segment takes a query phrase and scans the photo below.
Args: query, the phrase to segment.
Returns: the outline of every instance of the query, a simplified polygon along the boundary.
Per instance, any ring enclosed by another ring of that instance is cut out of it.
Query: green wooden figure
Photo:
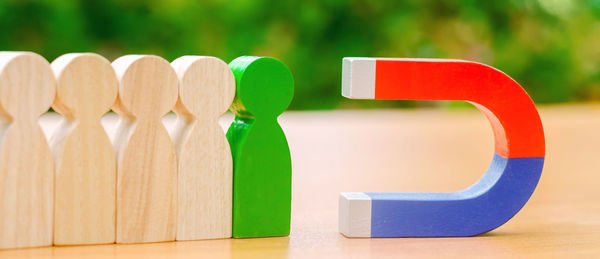
[[[294,84],[292,74],[284,63],[276,59],[268,57],[242,56],[232,61],[229,65],[232,70],[236,80],[236,97],[230,109],[235,114],[235,118],[228,130],[227,135],[231,148],[233,159],[233,231],[232,236],[236,238],[279,236],[288,236],[290,231],[291,199],[291,160],[289,148],[285,135],[277,120],[278,116],[287,108],[293,97]]]

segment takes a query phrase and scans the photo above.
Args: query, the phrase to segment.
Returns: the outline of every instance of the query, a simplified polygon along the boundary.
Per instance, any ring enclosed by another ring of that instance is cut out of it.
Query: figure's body
[[[53,108],[65,118],[54,133],[50,141],[56,164],[55,183],[54,228],[54,244],[88,244],[113,243],[115,239],[115,210],[116,166],[113,149],[109,138],[101,124],[100,119],[112,107],[117,95],[118,81],[109,61],[96,54],[64,54],[51,64],[57,79],[57,93]]]
[[[227,136],[230,143],[234,161],[233,237],[244,237],[284,236],[289,234],[290,226],[291,200],[291,158],[286,138],[276,118],[288,107],[293,95],[293,79],[291,73],[283,63],[273,58],[251,57],[241,57],[229,63],[236,78],[236,98],[231,109],[235,114],[235,119],[227,132]]]
[[[38,122],[39,116],[48,110],[54,98],[56,83],[48,62],[37,54],[26,52],[0,52],[0,211],[0,248],[17,248],[22,247],[45,246],[52,244],[52,221],[54,178],[54,168],[52,156],[49,146]]]
[[[235,95],[235,81],[232,73],[227,64],[218,58],[195,56],[184,56],[171,63],[180,78],[179,91],[179,99],[174,110],[178,117],[173,136],[178,158],[178,193],[177,240],[189,240],[223,238],[231,237],[232,192],[233,168],[231,152],[223,130],[218,122],[219,117],[228,109]]]
[[[158,56],[138,55],[128,55],[114,61],[113,66],[120,81],[119,94],[114,109],[118,114],[120,121],[114,141],[117,163],[117,208],[116,239],[117,243],[132,243],[170,241],[175,240],[176,212],[176,187],[177,171],[174,146],[167,131],[162,123],[161,117],[173,108],[176,102],[178,81],[175,73],[168,62]]]

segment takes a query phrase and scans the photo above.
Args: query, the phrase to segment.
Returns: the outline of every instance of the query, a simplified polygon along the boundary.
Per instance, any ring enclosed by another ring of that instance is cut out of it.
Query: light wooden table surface
[[[126,245],[109,245],[35,248],[0,251],[0,258],[217,258],[222,257],[245,258],[300,258],[471,257],[600,257],[600,105],[575,105],[571,106],[548,106],[540,108],[547,141],[547,154],[545,168],[540,182],[531,200],[517,216],[494,231],[477,237],[457,238],[347,239],[337,232],[337,208],[338,192],[345,191],[454,191],[467,187],[483,175],[492,157],[493,141],[490,127],[483,115],[474,109],[439,110],[435,109],[309,112],[288,112],[279,119],[288,137],[291,149],[293,169],[292,233],[289,237],[250,239],[234,239]],[[41,119],[43,128],[50,133],[58,120],[57,116],[50,114]],[[109,131],[113,130],[115,117],[109,116],[103,120]],[[167,125],[171,125],[174,119],[171,115],[165,119]],[[221,123],[226,124],[229,118],[224,118]]]

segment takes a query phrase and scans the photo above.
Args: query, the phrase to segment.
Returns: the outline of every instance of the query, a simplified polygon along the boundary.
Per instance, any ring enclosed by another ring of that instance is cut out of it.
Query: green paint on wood
[[[236,77],[236,96],[230,110],[235,113],[235,118],[227,133],[233,157],[234,167],[233,196],[233,231],[232,236],[237,238],[252,237],[283,236],[289,235],[290,229],[291,199],[291,159],[288,144],[283,131],[278,123],[277,118],[288,106],[292,99],[294,84],[292,75],[286,65],[277,59],[266,57],[242,56],[232,61],[229,65]]]

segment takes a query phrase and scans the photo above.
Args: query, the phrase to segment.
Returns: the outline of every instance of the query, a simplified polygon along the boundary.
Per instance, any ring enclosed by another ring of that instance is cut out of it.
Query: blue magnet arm
[[[366,193],[371,199],[371,237],[435,237],[472,236],[490,231],[502,225],[514,216],[525,204],[532,194],[540,178],[544,161],[544,157],[512,158],[506,158],[495,154],[492,163],[483,177],[476,183],[465,190],[453,193]]]

